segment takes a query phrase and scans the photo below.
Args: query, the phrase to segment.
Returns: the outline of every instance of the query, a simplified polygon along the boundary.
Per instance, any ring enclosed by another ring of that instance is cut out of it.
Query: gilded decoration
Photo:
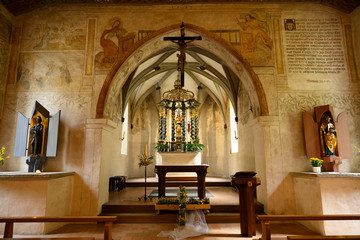
[[[132,32],[129,33],[123,26],[123,21],[119,18],[114,18],[109,20],[100,36],[100,45],[103,50],[96,54],[95,61],[95,67],[98,69],[109,69],[118,58],[124,54],[134,45],[136,33]]]
[[[84,50],[86,39],[86,21],[80,21],[80,18],[85,18],[85,14],[68,14],[60,12],[51,11],[49,12],[44,12],[43,14],[35,15],[31,18],[31,22],[26,22],[24,25],[24,30],[22,44],[22,50],[28,51],[55,50]]]
[[[81,53],[39,53],[35,54],[27,53],[22,53],[19,58],[19,66],[17,70],[17,86],[19,90],[27,90],[38,91],[42,89],[53,90],[69,90],[76,91],[80,85],[82,74],[81,72],[83,65]]]

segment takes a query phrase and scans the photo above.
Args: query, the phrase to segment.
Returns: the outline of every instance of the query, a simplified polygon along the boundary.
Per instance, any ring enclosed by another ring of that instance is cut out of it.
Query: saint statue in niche
[[[42,120],[40,116],[37,116],[36,119],[36,124],[31,128],[30,132],[33,136],[31,143],[31,154],[36,155],[41,154],[42,152],[42,147],[43,133],[44,127],[42,123],[41,124]]]
[[[324,115],[321,122],[320,129],[321,149],[321,153],[322,157],[334,156],[337,144],[337,140],[336,131],[335,127],[330,116],[326,115]]]

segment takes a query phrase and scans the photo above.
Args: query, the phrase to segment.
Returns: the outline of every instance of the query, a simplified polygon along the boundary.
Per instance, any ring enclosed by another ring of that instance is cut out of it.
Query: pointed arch
[[[175,24],[161,29],[147,36],[138,42],[125,54],[116,61],[106,77],[98,98],[96,110],[96,118],[106,118],[113,119],[115,110],[113,108],[117,105],[116,101],[125,82],[128,76],[136,69],[138,65],[152,54],[172,45],[173,43],[167,41],[163,41],[163,36],[171,34],[178,34],[179,25]],[[265,93],[261,83],[258,77],[250,67],[246,60],[226,41],[203,28],[190,24],[185,24],[186,33],[201,35],[203,40],[193,44],[209,50],[225,62],[226,58],[226,63],[239,78],[251,98],[251,102],[255,116],[261,115],[265,116],[269,114]],[[236,107],[237,99],[234,99],[234,104]]]

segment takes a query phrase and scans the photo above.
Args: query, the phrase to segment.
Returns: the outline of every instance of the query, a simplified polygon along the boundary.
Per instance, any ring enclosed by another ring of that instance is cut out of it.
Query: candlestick
[[[144,151],[144,155],[146,158],[147,154],[147,144],[145,144]]]

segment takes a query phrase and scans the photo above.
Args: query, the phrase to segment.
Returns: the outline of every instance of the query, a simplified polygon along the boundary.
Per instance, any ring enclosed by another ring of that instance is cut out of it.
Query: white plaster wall
[[[202,153],[202,163],[209,165],[209,172],[207,176],[229,177],[229,164],[230,146],[228,132],[230,128],[228,123],[226,130],[224,127],[224,121],[220,112],[220,109],[216,103],[211,99],[207,98],[205,102],[201,105],[199,120],[199,125],[200,133],[199,131],[200,143],[204,143],[205,147]]]
[[[101,143],[102,147],[101,158],[99,185],[98,209],[98,213],[101,213],[101,209],[102,205],[108,201],[109,195],[109,178],[113,176],[125,176],[125,167],[120,164],[121,162],[125,163],[125,162],[121,155],[121,129],[120,124],[116,124],[110,121],[109,121],[102,127]]]
[[[159,122],[158,117],[158,112],[156,108],[156,104],[149,95],[138,110],[133,121],[133,127],[131,130],[131,122],[129,122],[128,137],[129,143],[128,141],[127,161],[128,159],[126,172],[129,177],[145,177],[145,167],[138,167],[139,160],[139,156],[144,153],[145,143],[147,146],[147,154],[151,155],[155,158],[156,155],[154,150],[155,144],[158,140],[158,126]],[[154,163],[147,167],[147,177],[155,177],[154,169],[155,163],[156,162],[154,158]],[[129,114],[130,117],[130,111]]]

